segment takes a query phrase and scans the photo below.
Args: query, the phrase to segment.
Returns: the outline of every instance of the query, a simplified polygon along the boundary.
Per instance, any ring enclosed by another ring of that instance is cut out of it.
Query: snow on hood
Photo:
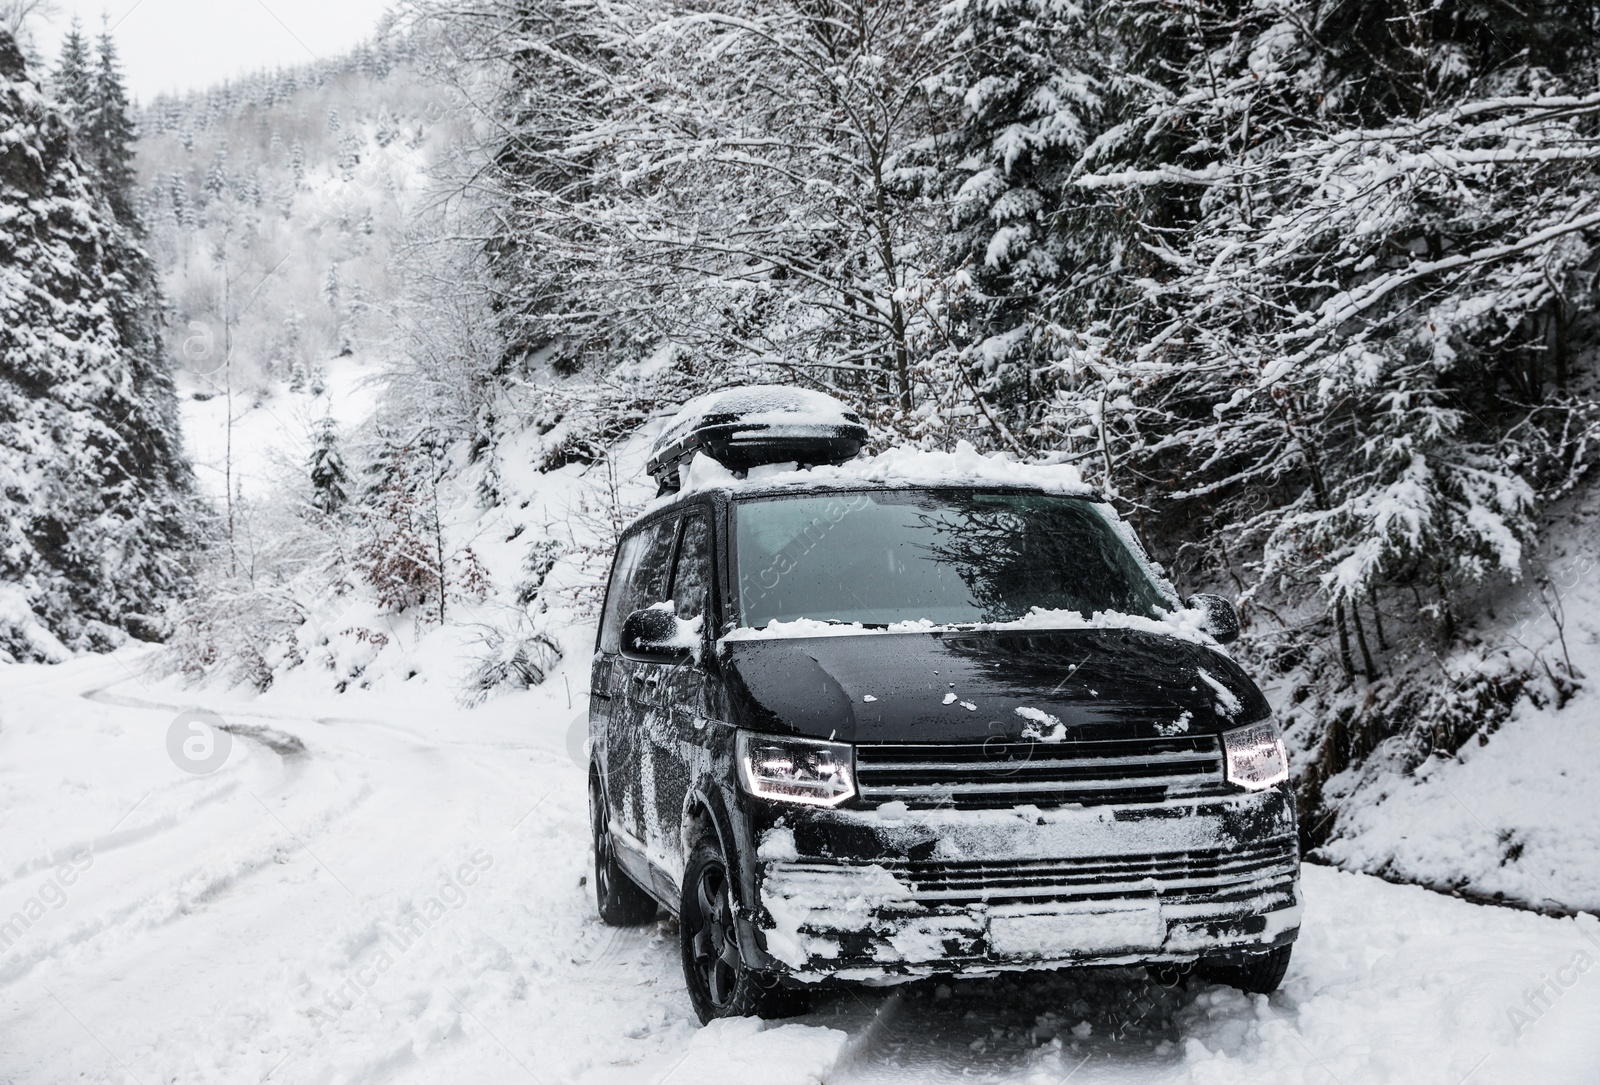
[[[1237,717],[1243,706],[1238,697],[1225,685],[1203,668],[1197,668],[1197,677],[1209,687],[1214,693],[1219,714],[1230,719]]]
[[[1036,708],[1020,706],[1013,710],[1015,714],[1031,722],[1022,730],[1022,738],[1049,743],[1063,742],[1068,732],[1066,724],[1057,716]]]
[[[890,487],[995,485],[1021,487],[1070,496],[1093,496],[1097,492],[1086,483],[1075,466],[1023,463],[1005,453],[984,454],[964,440],[949,452],[897,447],[876,455],[865,455],[840,466],[820,466],[801,470],[787,464],[752,469],[744,480],[708,456],[696,456],[686,471],[681,492],[720,490],[734,492],[810,488]]]
[[[1096,612],[1087,617],[1076,611],[1047,609],[1035,607],[1025,616],[1008,622],[941,624],[924,619],[898,622],[883,626],[869,627],[859,623],[826,622],[807,618],[771,622],[763,628],[739,627],[726,634],[722,641],[767,640],[849,636],[1004,631],[1053,631],[1099,629],[1128,629],[1178,638],[1217,649],[1216,641],[1206,632],[1206,613],[1198,608],[1163,612],[1158,619],[1116,612]]]

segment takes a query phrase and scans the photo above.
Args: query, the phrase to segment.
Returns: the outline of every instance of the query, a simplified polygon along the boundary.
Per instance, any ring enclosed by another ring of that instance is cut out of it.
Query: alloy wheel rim
[[[731,901],[725,870],[719,862],[703,867],[694,893],[699,922],[691,937],[692,955],[697,978],[713,1006],[723,1008],[731,1002],[739,971],[742,964],[732,917]]]

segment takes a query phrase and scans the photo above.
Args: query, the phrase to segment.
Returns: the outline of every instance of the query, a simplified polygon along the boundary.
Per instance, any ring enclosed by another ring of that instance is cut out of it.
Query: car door
[[[705,743],[707,673],[700,653],[695,658],[670,668],[662,681],[668,710],[653,717],[654,726],[648,729],[654,770],[655,834],[649,841],[653,854],[660,855],[674,883],[680,876],[687,858],[682,852],[681,820],[688,791],[710,758]],[[671,587],[675,614],[682,622],[700,619],[703,639],[713,630],[713,573],[712,530],[707,508],[687,509],[682,519]]]
[[[624,711],[626,691],[622,673],[618,669],[621,630],[625,617],[629,583],[646,541],[641,533],[624,537],[619,543],[608,583],[595,652],[592,659],[588,727],[591,760],[600,768],[603,781],[610,779],[610,759],[607,741],[615,713]]]
[[[620,629],[629,614],[667,600],[673,547],[676,539],[677,517],[668,516],[645,525],[625,541],[612,588],[617,597],[608,600],[602,631],[601,657],[595,668],[604,670],[609,702],[605,734],[607,796],[613,822],[632,839],[641,841],[648,814],[652,813],[654,782],[642,738],[649,714],[659,710],[661,680],[669,668],[620,657]]]

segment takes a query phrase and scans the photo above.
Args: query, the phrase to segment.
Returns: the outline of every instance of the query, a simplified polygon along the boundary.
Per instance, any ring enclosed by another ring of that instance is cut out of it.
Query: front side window
[[[1152,618],[1177,606],[1154,581],[1108,517],[1094,502],[1082,498],[961,491],[886,491],[750,499],[735,504],[735,542],[741,626],[752,627],[802,618],[877,626],[920,619],[942,624],[996,623],[1017,620],[1036,608],[1080,613],[1115,612]]]
[[[629,613],[665,601],[669,568],[677,520],[670,517],[653,523],[622,541],[613,574],[602,622],[600,649],[611,654],[620,651],[621,629]]]
[[[713,568],[712,563],[709,521],[703,513],[694,513],[685,518],[682,536],[675,565],[672,596],[676,615],[682,619],[689,619],[706,614]]]

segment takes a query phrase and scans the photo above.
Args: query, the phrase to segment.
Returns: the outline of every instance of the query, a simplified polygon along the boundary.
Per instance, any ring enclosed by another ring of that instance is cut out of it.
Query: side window
[[[665,600],[670,559],[677,523],[676,519],[668,518],[651,525],[623,541],[609,591],[603,620],[600,647],[603,652],[614,653],[620,650],[621,628],[627,616],[634,611]]]
[[[702,512],[688,515],[684,522],[684,529],[675,567],[673,583],[673,600],[677,617],[684,619],[706,614],[713,571],[709,520]]]

